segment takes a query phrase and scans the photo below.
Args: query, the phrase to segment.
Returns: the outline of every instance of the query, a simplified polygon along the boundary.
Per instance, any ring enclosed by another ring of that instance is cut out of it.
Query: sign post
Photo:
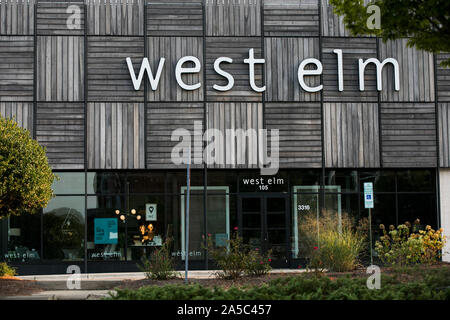
[[[184,251],[185,257],[185,282],[187,285],[188,281],[188,268],[189,246],[189,209],[190,187],[190,170],[191,152],[190,147],[188,153],[187,174],[187,190],[186,211],[186,215],[185,222],[186,220],[185,229],[186,227],[185,234],[185,253]]]
[[[371,217],[371,211],[374,207],[373,187],[373,183],[369,182],[365,182],[367,183],[364,183],[364,196],[365,208],[370,210],[369,211],[369,233],[370,251],[371,265],[373,265],[373,261],[372,242],[372,238]]]

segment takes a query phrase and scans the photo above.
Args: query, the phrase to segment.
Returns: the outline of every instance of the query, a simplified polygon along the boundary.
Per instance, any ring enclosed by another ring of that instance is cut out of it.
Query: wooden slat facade
[[[279,162],[280,168],[320,168],[322,164],[321,116],[321,108],[320,103],[266,103],[265,108],[265,128],[269,131],[267,136],[270,136],[270,130],[275,129],[279,129]],[[268,150],[272,150],[270,144]]]
[[[265,67],[266,69],[265,74],[267,90],[266,91],[266,101],[302,101],[307,102],[320,101],[320,92],[310,93],[303,90],[298,83],[297,72],[299,66],[302,60],[309,58],[320,59],[319,38],[265,38],[265,56],[266,62]],[[320,85],[320,76],[306,76],[305,83],[312,87]],[[312,66],[308,66],[304,69],[312,69]]]
[[[322,48],[323,80],[324,90],[323,88],[324,101],[343,101],[348,102],[352,101],[359,102],[367,101],[378,102],[378,93],[376,85],[376,69],[374,64],[368,65],[365,70],[365,91],[360,91],[359,86],[359,78],[358,59],[362,58],[364,61],[370,58],[377,57],[377,46],[376,39],[366,38],[324,38],[322,41]],[[338,91],[338,69],[337,56],[332,50],[341,48],[343,57],[343,79],[344,87],[342,92]]]
[[[201,135],[194,135],[194,121],[198,121],[202,124],[201,128],[203,128],[204,111],[204,107],[202,103],[152,103],[147,105],[146,116],[147,120],[146,135],[147,150],[146,155],[147,168],[151,169],[166,168],[176,168],[185,167],[185,165],[174,165],[171,159],[172,148],[177,145],[180,141],[172,141],[171,138],[173,131],[179,128],[183,128],[190,131],[191,136],[192,154],[202,151],[194,148],[194,138],[197,142],[202,139]],[[202,168],[202,165],[192,164],[192,168]]]
[[[0,115],[5,118],[9,119],[13,119],[17,122],[19,126],[30,131],[31,134],[33,131],[33,104],[25,102],[24,103],[20,102],[0,102]]]
[[[383,103],[381,106],[381,122],[382,144],[382,163],[384,167],[435,167],[437,164],[437,145],[435,103]]]
[[[400,39],[402,40],[391,41],[384,43],[380,40],[379,48],[380,52],[380,61],[390,57],[394,58],[399,62],[400,86],[400,91],[394,91],[394,83],[393,70],[392,66],[386,66],[382,76],[383,86],[383,90],[381,93],[381,101],[386,102],[412,102],[416,101],[423,102],[430,102],[435,100],[434,75],[434,71],[433,54],[407,47],[407,39]]]
[[[36,33],[39,35],[84,35],[85,31],[85,15],[84,10],[85,6],[83,1],[73,2],[50,2],[38,1],[36,9],[36,25],[37,29]]]
[[[34,21],[35,0],[2,0],[0,3],[0,35],[33,35],[34,31]]]
[[[305,0],[301,1],[295,0],[264,0],[264,36],[294,36],[298,37],[305,36],[319,36],[320,29],[319,22],[319,15],[318,0]]]
[[[89,169],[140,169],[145,168],[144,137],[144,105],[140,103],[89,103],[87,111],[87,157]]]
[[[136,75],[139,74],[141,63],[144,56],[144,39],[140,37],[88,37],[87,57],[88,89],[88,101],[94,101],[105,102],[109,101],[122,102],[144,102],[144,95],[143,84],[141,90],[135,91],[131,80],[126,61],[127,56],[131,58],[133,63]]]
[[[261,36],[261,16],[262,0],[204,0],[205,2],[206,36]]]
[[[322,36],[327,37],[347,37],[351,36],[349,30],[345,27],[344,20],[344,16],[337,16],[333,11],[333,6],[331,5],[329,0],[321,0],[321,7],[322,27],[321,25],[322,32]]]
[[[439,119],[439,138],[440,144],[439,148],[440,154],[440,166],[446,168],[450,168],[450,103],[441,103],[438,105]]]
[[[203,13],[202,0],[181,1],[179,0],[149,0],[146,7],[147,19],[147,35],[152,36],[203,36]]]
[[[185,56],[193,56],[198,58],[201,63],[203,68],[203,39],[199,37],[148,37],[147,46],[148,57],[152,71],[155,75],[158,68],[161,56],[165,58],[165,63],[157,90],[153,91],[148,83],[148,101],[165,101],[170,102],[177,101],[192,102],[203,101],[203,90],[205,84],[203,80],[203,74],[202,69],[199,73],[182,75],[182,79],[188,84],[192,84],[201,83],[201,87],[197,90],[189,91],[182,89],[178,84],[175,77],[175,68],[179,59]],[[192,67],[192,63],[185,63],[183,67]],[[127,80],[131,85],[131,82],[128,75]]]
[[[323,112],[324,126],[324,140],[325,162],[326,167],[331,168],[380,168],[380,151],[379,136],[378,113],[378,103],[325,103]]]
[[[130,36],[144,35],[144,0],[85,0],[87,8],[86,22],[88,29],[88,35]]]
[[[33,101],[34,55],[34,42],[32,36],[0,36],[0,101]]]
[[[206,40],[206,75],[207,97],[208,101],[237,101],[262,102],[262,93],[255,92],[250,86],[249,79],[248,64],[244,64],[244,59],[248,59],[250,47],[254,49],[254,55],[256,59],[262,58],[261,41],[259,37],[208,37]],[[234,87],[228,91],[220,91],[213,89],[213,84],[222,85],[226,85],[228,80],[214,72],[214,63],[217,58],[225,56],[233,59],[233,63],[221,63],[220,68],[233,76],[234,80]],[[262,81],[262,64],[255,64],[255,82],[258,87],[263,86]]]
[[[85,156],[84,147],[85,136],[84,133],[84,104],[76,103],[40,103],[37,105],[36,118],[36,138],[39,143],[46,148],[49,163],[53,169],[84,169]]]
[[[84,101],[84,38],[79,36],[37,36],[37,73],[38,79],[36,88],[38,101]]]
[[[441,61],[450,59],[450,52],[445,54],[440,54],[436,55],[436,75],[437,97],[438,101],[443,102],[450,102],[450,67],[445,67],[441,66]]]
[[[208,165],[209,168],[258,168],[258,157],[262,147],[258,130],[264,129],[263,118],[263,105],[260,103],[208,103],[206,113],[206,129],[218,129],[224,134],[223,144],[216,143],[216,149],[219,159],[223,159],[224,164],[216,164]],[[245,141],[240,142],[236,139],[226,139],[226,129],[241,129],[247,132],[252,129],[256,130],[256,135],[249,134]],[[207,143],[208,144],[215,139],[209,135],[206,135]],[[227,150],[232,151],[227,154]]]

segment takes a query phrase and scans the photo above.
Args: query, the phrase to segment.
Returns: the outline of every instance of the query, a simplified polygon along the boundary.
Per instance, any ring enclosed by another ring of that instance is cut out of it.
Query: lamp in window
[[[119,216],[119,219],[123,222],[125,223],[127,217],[129,216],[133,216],[138,220],[140,220],[142,218],[140,214],[136,215],[137,211],[135,209],[131,209],[130,213],[126,212],[127,211],[122,211],[118,209],[117,209],[114,211],[117,216]]]

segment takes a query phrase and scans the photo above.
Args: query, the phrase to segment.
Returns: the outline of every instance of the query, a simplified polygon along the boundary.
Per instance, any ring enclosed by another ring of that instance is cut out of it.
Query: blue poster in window
[[[118,240],[118,225],[117,218],[95,218],[94,221],[94,234],[95,232],[94,243],[97,244],[117,244]]]

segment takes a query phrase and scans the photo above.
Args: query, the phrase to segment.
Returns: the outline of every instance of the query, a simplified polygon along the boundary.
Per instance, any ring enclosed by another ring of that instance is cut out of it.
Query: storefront
[[[363,182],[374,182],[375,207],[371,217],[375,239],[379,224],[394,225],[419,218],[422,225],[447,226],[450,219],[448,192],[450,157],[450,100],[448,93],[450,70],[438,66],[445,54],[434,55],[406,47],[406,39],[385,43],[374,37],[351,37],[326,0],[318,1],[245,0],[97,1],[46,2],[44,1],[0,3],[0,115],[13,118],[47,149],[48,161],[61,180],[54,183],[55,198],[38,214],[0,220],[0,257],[18,268],[21,274],[65,273],[68,265],[79,265],[83,272],[137,271],[136,263],[170,236],[173,240],[172,255],[180,269],[187,253],[191,269],[210,269],[215,267],[202,246],[204,236],[211,235],[217,245],[223,245],[233,232],[239,232],[245,242],[264,251],[272,250],[272,267],[297,268],[304,265],[298,229],[304,215],[328,210],[356,218],[367,217],[363,199]],[[185,252],[185,219],[187,187],[186,145],[191,152],[189,252]],[[269,158],[271,174],[264,171],[260,161]],[[237,138],[237,130],[243,130],[248,134]],[[207,152],[214,141],[214,152]]]

